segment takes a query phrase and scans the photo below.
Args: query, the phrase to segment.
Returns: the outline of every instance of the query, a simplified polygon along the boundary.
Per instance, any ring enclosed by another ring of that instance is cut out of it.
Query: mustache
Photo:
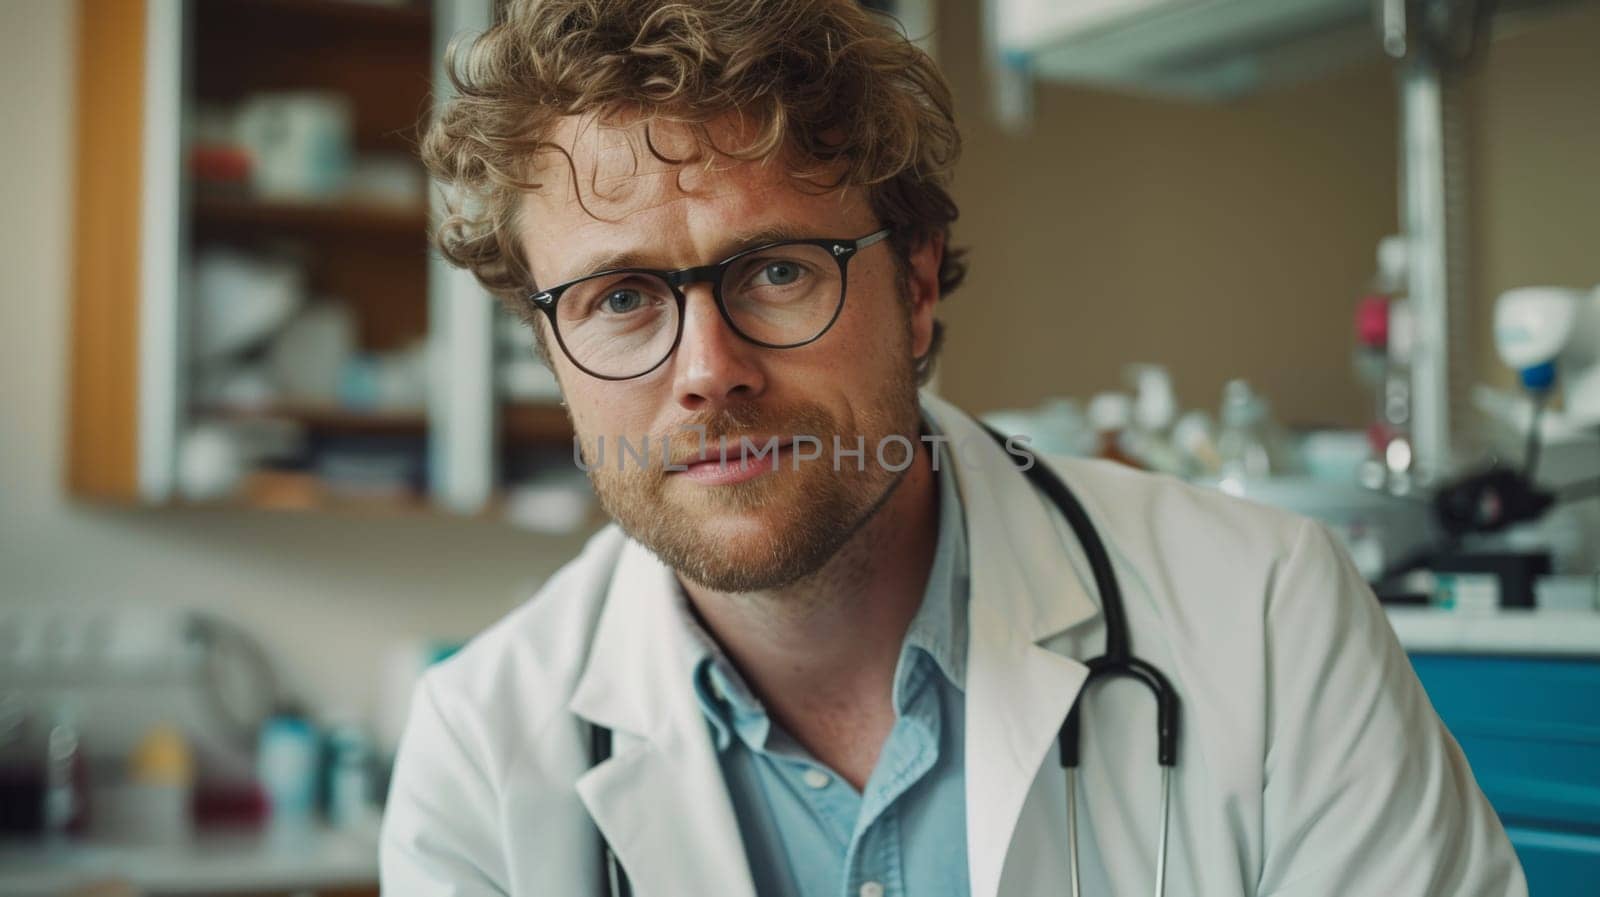
[[[827,411],[813,404],[778,406],[745,403],[696,414],[660,432],[633,436],[625,434],[584,434],[576,443],[586,460],[604,456],[604,443],[612,443],[612,452],[633,451],[647,453],[648,461],[645,466],[653,468],[658,464],[684,465],[721,457],[724,448],[729,461],[740,458],[747,443],[756,452],[766,452],[769,444],[788,445],[798,438],[813,437],[825,441],[837,428],[837,423]]]
[[[695,417],[679,424],[662,437],[670,437],[672,450],[671,464],[680,465],[721,457],[724,452],[731,458],[740,458],[747,444],[757,451],[765,451],[769,445],[789,445],[798,437],[819,437],[837,428],[832,417],[816,406],[808,405],[779,409],[768,406],[745,405],[726,408]]]

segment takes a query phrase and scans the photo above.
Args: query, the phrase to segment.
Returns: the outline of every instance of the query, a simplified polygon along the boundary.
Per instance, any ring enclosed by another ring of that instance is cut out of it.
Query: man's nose
[[[765,389],[764,376],[756,358],[759,347],[745,340],[732,330],[717,308],[710,284],[698,283],[685,288],[684,323],[674,365],[674,394],[681,407],[695,411],[713,409],[732,403],[746,401],[760,395]]]

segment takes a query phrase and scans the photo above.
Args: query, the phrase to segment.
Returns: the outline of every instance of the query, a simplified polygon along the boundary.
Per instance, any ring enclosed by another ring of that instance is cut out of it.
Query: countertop
[[[289,892],[300,889],[376,887],[378,876],[376,825],[346,831],[318,828],[289,833],[242,832],[202,834],[186,844],[169,846],[144,846],[83,843],[48,845],[38,841],[0,841],[0,893],[10,897],[55,897],[71,889],[106,881],[125,882],[144,892],[165,895]]]
[[[1523,609],[1503,609],[1480,612],[1413,607],[1390,607],[1385,609],[1401,643],[1408,651],[1422,653],[1451,653],[1600,658],[1600,612],[1575,610]]]

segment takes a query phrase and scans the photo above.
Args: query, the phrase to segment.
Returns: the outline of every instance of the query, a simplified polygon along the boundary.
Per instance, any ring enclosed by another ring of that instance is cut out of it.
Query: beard
[[[726,593],[768,591],[787,587],[821,570],[875,514],[893,492],[909,465],[897,471],[878,463],[877,448],[885,438],[898,435],[917,445],[920,423],[914,368],[909,362],[892,376],[878,380],[880,387],[852,426],[837,420],[820,405],[801,401],[781,407],[754,401],[724,407],[686,422],[682,430],[650,436],[651,461],[640,465],[633,456],[598,457],[587,472],[605,510],[629,536],[644,545],[681,576],[708,589]],[[796,462],[790,447],[777,457],[774,469],[737,484],[703,485],[665,470],[658,449],[669,436],[675,455],[700,449],[700,436],[687,428],[704,426],[704,445],[713,449],[724,439],[729,464],[738,464],[741,436],[760,448],[768,437],[814,436],[821,449],[818,458]],[[888,444],[883,457],[892,465],[900,465],[904,447]],[[835,455],[835,436],[842,448],[853,451],[863,436],[863,457]]]

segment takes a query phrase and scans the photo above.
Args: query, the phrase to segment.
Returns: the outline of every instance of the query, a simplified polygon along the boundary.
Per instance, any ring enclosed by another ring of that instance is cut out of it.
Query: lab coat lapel
[[[949,436],[967,523],[970,562],[969,643],[966,691],[966,788],[969,871],[973,897],[997,897],[1007,853],[1019,827],[1026,798],[1045,761],[1053,762],[1056,735],[1087,677],[1086,665],[1038,644],[1099,614],[1083,583],[1092,581],[1078,544],[1067,525],[987,433],[962,412],[927,394],[922,403]],[[1024,824],[1043,825],[1043,819],[1029,819]]]
[[[638,897],[702,894],[755,897],[738,825],[705,724],[690,683],[693,649],[684,626],[674,617],[679,587],[670,569],[645,548],[629,538],[622,549],[592,643],[592,654],[568,705],[573,714],[614,730],[613,756],[577,779],[577,792],[628,875]]]

